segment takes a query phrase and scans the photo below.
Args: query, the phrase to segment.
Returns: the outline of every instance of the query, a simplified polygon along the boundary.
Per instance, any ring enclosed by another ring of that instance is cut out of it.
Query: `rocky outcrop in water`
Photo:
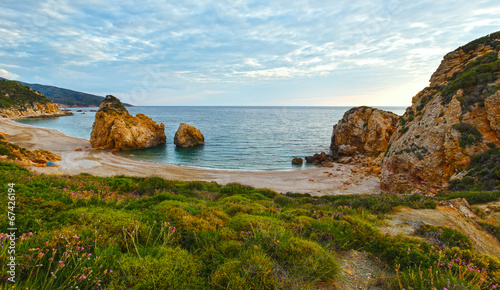
[[[128,112],[119,99],[109,94],[101,104],[96,114],[91,135],[90,141],[93,148],[98,149],[126,150],[150,148],[166,142],[166,138],[164,130],[164,124],[159,124],[143,114],[138,114],[134,117]]]
[[[181,148],[197,146],[204,144],[204,137],[200,130],[193,126],[186,123],[181,123],[175,135],[174,140],[174,144],[178,147],[183,147]]]
[[[390,141],[386,155],[383,161],[381,187],[386,190],[396,192],[418,191],[429,192],[436,192],[444,189],[451,176],[465,169],[472,156],[480,154],[491,148],[500,147],[500,62],[499,58],[500,48],[500,31],[474,41],[446,55],[436,72],[432,75],[429,86],[413,97],[412,104],[406,111]]]
[[[346,112],[341,120],[333,128],[330,148],[332,152],[337,153],[342,156],[350,156],[355,154],[359,154],[371,157],[376,157],[385,152],[391,136],[396,129],[399,116],[393,113],[377,109],[363,106],[353,108]]]

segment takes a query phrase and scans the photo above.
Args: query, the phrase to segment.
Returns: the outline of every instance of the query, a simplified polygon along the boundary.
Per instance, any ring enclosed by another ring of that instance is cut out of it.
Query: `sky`
[[[84,0],[1,0],[0,8],[0,77],[60,87],[104,96],[111,93],[126,102],[141,106],[161,105],[296,106],[409,106],[412,97],[429,84],[430,75],[436,70],[445,54],[477,38],[500,30],[500,0],[476,1],[340,0],[265,1],[227,0],[210,1],[192,0],[174,1]]]

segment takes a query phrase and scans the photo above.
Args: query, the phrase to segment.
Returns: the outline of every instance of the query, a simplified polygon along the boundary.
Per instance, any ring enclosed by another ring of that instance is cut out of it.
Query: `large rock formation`
[[[198,129],[193,126],[186,123],[181,123],[175,135],[174,140],[174,144],[178,147],[189,147],[196,146],[204,144],[204,137],[199,129]]]
[[[164,131],[164,124],[159,124],[155,122],[150,118],[142,114],[138,114],[134,117],[129,113],[118,99],[109,94],[101,104],[96,114],[90,141],[93,148],[98,149],[128,150],[137,149],[150,148],[166,142],[166,137]]]
[[[62,110],[53,102],[42,94],[18,83],[14,81],[0,80],[0,116],[8,118],[27,117],[50,117],[71,115],[71,113]]]
[[[341,120],[333,128],[333,132],[330,147],[335,154],[336,151],[340,155],[353,155],[356,151],[360,154],[370,157],[376,157],[385,152],[391,136],[396,129],[399,116],[393,113],[369,107],[355,107],[346,112]]]
[[[432,75],[429,86],[412,98],[412,105],[406,111],[390,141],[389,148],[383,161],[381,184],[383,189],[396,192],[406,192],[410,190],[428,192],[440,191],[444,188],[452,175],[465,169],[472,156],[482,153],[491,148],[500,146],[500,62],[499,58],[500,44],[500,31],[474,41],[446,55],[436,72]]]

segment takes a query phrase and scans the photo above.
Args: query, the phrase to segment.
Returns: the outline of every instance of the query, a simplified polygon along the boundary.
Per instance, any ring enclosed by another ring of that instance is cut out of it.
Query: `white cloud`
[[[19,77],[19,76],[4,69],[1,69],[0,67],[0,77],[12,80],[18,79]]]

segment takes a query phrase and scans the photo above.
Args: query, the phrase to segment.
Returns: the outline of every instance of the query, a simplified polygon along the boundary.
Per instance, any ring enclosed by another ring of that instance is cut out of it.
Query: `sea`
[[[293,158],[309,156],[321,152],[329,152],[333,125],[337,123],[350,107],[249,107],[143,106],[126,108],[133,115],[140,113],[147,115],[157,122],[165,124],[165,133],[167,137],[167,143],[156,148],[116,152],[115,154],[145,161],[193,167],[214,169],[256,171],[279,170],[298,170],[309,167],[309,165],[298,166],[290,164]],[[95,113],[96,108],[69,108],[75,115],[65,117],[15,120],[20,123],[47,128],[57,129],[70,136],[90,139]],[[191,148],[177,148],[173,143],[174,135],[182,121],[200,129],[205,139],[205,145]],[[407,107],[377,107],[402,116]]]

